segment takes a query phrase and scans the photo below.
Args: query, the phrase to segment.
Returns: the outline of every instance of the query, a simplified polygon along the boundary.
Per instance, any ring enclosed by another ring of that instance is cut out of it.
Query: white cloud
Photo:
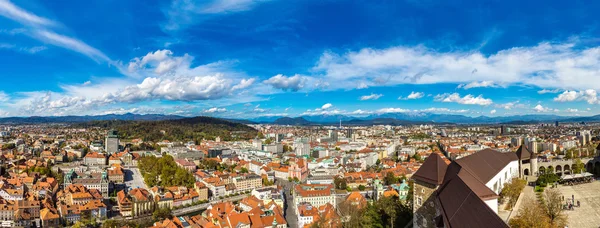
[[[285,76],[281,74],[279,74],[272,77],[267,80],[263,81],[263,83],[273,86],[275,88],[285,90],[297,91],[303,88],[304,87],[307,80],[307,78],[299,75],[295,75],[290,77]]]
[[[485,81],[477,82],[479,81],[475,81],[467,84],[460,84],[458,87],[466,90],[471,88],[486,87],[490,87],[495,88],[502,87],[502,86],[497,84],[492,81]]]
[[[44,42],[67,49],[80,53],[88,57],[97,61],[101,61],[110,62],[110,59],[103,53],[97,49],[77,39],[63,35],[55,33],[51,31],[45,30],[37,30],[33,36],[39,39]]]
[[[430,108],[418,110],[413,110],[416,112],[428,112],[445,113],[465,113],[469,111],[469,110],[466,109],[454,110],[446,108],[436,108],[432,107]]]
[[[398,113],[409,112],[411,111],[407,109],[397,108],[384,108],[376,110],[376,113]]]
[[[502,108],[508,110],[510,110],[514,108],[523,108],[527,107],[523,104],[520,104],[519,101],[515,101],[513,102],[509,102],[502,104],[496,104],[495,107],[498,108]]]
[[[192,57],[188,55],[176,56],[169,50],[160,50],[135,59],[131,61],[131,73],[136,77],[114,78],[103,78],[102,80],[80,84],[60,85],[62,92],[56,92],[40,91],[20,94],[9,105],[17,114],[26,115],[56,115],[89,113],[93,110],[115,106],[121,106],[146,101],[152,102],[161,100],[182,101],[186,102],[204,100],[203,104],[207,106],[222,106],[255,101],[254,95],[256,91],[248,95],[248,91],[253,89],[254,78],[245,78],[245,74],[232,71],[228,69],[228,62],[222,62],[212,63],[195,67],[190,66]],[[163,69],[164,62],[179,62],[175,66],[166,71],[156,69]],[[230,99],[233,95],[237,95],[236,99]],[[219,100],[219,102],[211,102],[211,100]]]
[[[435,96],[433,100],[440,102],[452,102],[461,104],[474,105],[480,105],[485,106],[489,105],[493,103],[491,99],[487,99],[480,95],[476,97],[470,94],[466,95],[467,96],[461,97],[458,93],[454,93],[450,94],[446,93],[447,94],[440,94]]]
[[[583,101],[585,101],[589,104],[598,104],[600,103],[600,99],[598,97],[597,91],[593,89],[586,89],[588,90],[579,91],[575,91],[567,90],[560,94],[556,97],[555,96],[554,101],[561,102]]]
[[[333,88],[353,88],[357,84],[366,80],[373,84],[376,79],[383,77],[390,78],[384,83],[388,85],[406,84],[462,83],[494,81],[497,85],[508,86],[512,84],[532,85],[543,88],[572,89],[600,89],[600,80],[594,80],[600,76],[600,47],[582,47],[575,38],[565,43],[557,43],[543,42],[533,46],[509,48],[489,55],[474,50],[442,52],[422,46],[399,46],[382,49],[365,48],[358,51],[345,52],[340,54],[329,51],[323,53],[313,69],[317,74],[322,75],[328,80],[337,82],[331,84]],[[477,73],[473,75],[473,69],[477,69]]]
[[[568,108],[567,107],[566,112],[572,113],[576,113],[580,111],[577,109]]]
[[[539,91],[538,90],[538,94],[554,93],[558,93],[562,91],[561,89],[557,89],[551,90],[547,89],[543,89]]]
[[[245,89],[249,87],[254,83],[256,79],[255,78],[252,78],[248,79],[242,79],[239,84],[236,85],[232,87],[232,91],[238,90]]]
[[[8,0],[0,0],[0,15],[1,15],[15,21],[17,21],[23,24],[34,25],[45,26],[49,26],[56,25],[56,22],[36,15],[21,8],[15,5]]]
[[[356,110],[350,113],[352,115],[365,115],[373,113],[371,112],[373,111],[368,111],[359,109],[357,110]]]
[[[357,87],[357,89],[365,89],[369,87],[365,82],[360,82]]]
[[[321,110],[325,110],[331,108],[333,105],[331,103],[328,103],[324,104],[321,108]]]
[[[178,30],[200,22],[211,15],[225,14],[246,11],[251,9],[256,5],[262,2],[266,2],[266,0],[173,0],[168,8],[163,10],[168,21],[163,25],[163,29],[169,31]]]
[[[212,108],[204,110],[203,112],[206,113],[219,113],[226,112],[227,110],[226,108],[222,108],[212,107]]]
[[[20,52],[22,52],[30,54],[35,54],[39,52],[43,51],[47,49],[47,47],[43,46],[23,47],[18,47],[17,45],[4,43],[0,43],[0,49],[5,49],[12,50]]]
[[[423,97],[424,97],[424,93],[420,92],[413,92],[415,91],[411,92],[407,97],[403,97],[401,96],[397,98],[400,100],[406,100],[415,99],[419,99]]]
[[[536,105],[533,109],[534,111],[539,112],[556,112],[560,111],[558,109],[554,109],[546,107],[544,107],[540,104]]]
[[[9,95],[4,92],[5,91],[0,91],[0,102],[6,102],[10,100],[10,99]]]
[[[496,113],[496,110],[494,109],[490,111],[490,115],[491,113],[492,115]]]
[[[361,101],[370,100],[376,100],[383,96],[383,94],[372,94],[370,95],[366,95],[362,96],[359,98]]]
[[[23,29],[23,31],[18,33],[24,33],[40,41],[70,50],[80,53],[96,61],[102,61],[114,64],[104,53],[75,38],[53,32],[49,29],[59,24],[58,23],[49,19],[36,15],[21,8],[6,0],[0,0],[0,15],[17,22],[25,26],[29,27],[30,30]],[[45,50],[46,46],[37,46],[28,49],[27,52],[34,53]]]

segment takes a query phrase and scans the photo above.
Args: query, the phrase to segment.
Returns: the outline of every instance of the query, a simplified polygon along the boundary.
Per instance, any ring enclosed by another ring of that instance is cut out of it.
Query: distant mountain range
[[[377,114],[366,116],[328,115],[315,115],[294,117],[278,116],[261,117],[248,119],[223,119],[231,122],[245,124],[267,123],[283,125],[338,125],[341,119],[343,125],[363,125],[386,124],[394,125],[435,123],[440,124],[515,124],[550,123],[555,121],[564,122],[600,122],[600,115],[581,117],[550,115],[537,114],[491,117],[485,116],[471,117],[462,115],[450,114],[439,114],[423,112],[411,112],[409,113],[393,113]],[[115,114],[91,116],[50,116],[12,117],[0,118],[0,124],[31,124],[54,123],[80,123],[93,121],[114,120],[146,121],[172,120],[189,118],[184,116],[172,115],[150,114],[145,115],[128,113],[126,114]]]
[[[20,117],[10,117],[0,118],[0,124],[31,124],[54,123],[77,123],[93,121],[112,120],[120,120],[143,121],[168,120],[179,119],[186,118],[182,116],[172,115],[150,114],[143,115],[139,114],[126,113],[128,114],[110,114],[106,115],[86,116],[42,116]]]
[[[440,114],[421,112],[413,112],[409,113],[394,113],[376,114],[362,117],[358,117],[342,115],[320,115],[302,116],[293,118],[281,116],[277,117],[272,116],[265,118],[260,117],[248,120],[257,123],[271,123],[285,125],[321,125],[325,124],[338,125],[341,119],[343,125],[362,125],[385,124],[395,125],[410,124],[423,124],[427,123],[448,124],[516,124],[549,123],[557,121],[562,122],[600,122],[600,115],[585,117],[579,117],[537,114],[491,117],[485,116],[471,117],[462,115],[450,114]]]

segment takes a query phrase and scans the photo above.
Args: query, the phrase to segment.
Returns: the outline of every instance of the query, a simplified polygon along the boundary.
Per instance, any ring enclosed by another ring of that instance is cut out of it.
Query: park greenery
[[[108,129],[114,129],[118,131],[121,138],[126,139],[132,139],[139,138],[145,141],[149,141],[156,142],[164,140],[177,141],[199,141],[203,139],[207,139],[214,140],[217,136],[226,141],[240,139],[249,139],[254,138],[257,134],[256,130],[243,124],[230,122],[222,119],[207,117],[194,117],[188,118],[171,120],[149,121],[137,121],[115,120],[95,121],[76,124],[75,127],[82,127],[86,128],[93,127],[98,127]]]
[[[192,188],[195,182],[194,176],[189,172],[176,164],[172,156],[164,155],[160,158],[149,156],[142,157],[138,163],[138,166],[146,184],[150,187],[157,186],[185,186],[189,188]]]

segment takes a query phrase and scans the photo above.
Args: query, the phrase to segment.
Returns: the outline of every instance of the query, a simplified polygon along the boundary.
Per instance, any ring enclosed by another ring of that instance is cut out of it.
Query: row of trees
[[[163,155],[160,159],[152,156],[148,156],[142,157],[138,163],[138,166],[143,176],[145,183],[149,186],[185,186],[189,188],[193,187],[195,180],[194,176],[189,172],[176,164],[172,156],[167,155]]]

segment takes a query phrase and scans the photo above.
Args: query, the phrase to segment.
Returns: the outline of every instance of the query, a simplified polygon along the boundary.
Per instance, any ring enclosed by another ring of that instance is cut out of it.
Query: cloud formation
[[[163,25],[163,29],[167,31],[176,31],[198,23],[209,18],[211,16],[215,16],[221,14],[226,14],[246,11],[251,9],[262,2],[266,2],[268,0],[172,0],[172,1],[168,8],[162,10],[167,18],[167,22]]]
[[[497,84],[492,81],[485,81],[477,82],[479,81],[475,81],[467,84],[461,84],[456,88],[461,88],[467,90],[467,89],[483,87],[484,88],[490,87],[493,88],[503,87]]]
[[[82,41],[72,37],[52,31],[53,27],[56,27],[59,23],[49,19],[34,14],[19,7],[7,0],[0,0],[0,15],[28,27],[28,29],[23,29],[12,34],[19,34],[24,33],[42,42],[50,44],[80,53],[96,61],[100,61],[112,63],[109,57],[100,51]],[[35,49],[29,51],[36,52],[44,49],[39,48]]]
[[[589,104],[599,104],[600,102],[597,91],[593,89],[586,89],[588,90],[577,91],[567,90],[560,94],[552,100],[559,102],[585,101]]]
[[[299,75],[296,75],[288,77],[281,74],[279,74],[272,77],[267,80],[263,81],[263,83],[273,86],[275,88],[285,90],[297,91],[303,88],[304,88],[307,78],[304,77]]]
[[[212,107],[212,108],[204,110],[203,112],[206,113],[219,113],[226,112],[227,110],[226,108],[222,108]]]
[[[462,51],[442,52],[422,46],[399,46],[382,49],[364,48],[356,51],[339,54],[331,51],[324,52],[312,70],[324,75],[329,80],[340,82],[331,85],[335,88],[350,88],[362,85],[370,86],[376,84],[376,80],[381,77],[390,78],[384,83],[388,85],[407,84],[468,83],[462,87],[474,88],[474,87],[518,84],[531,85],[543,88],[551,87],[583,89],[600,89],[600,81],[588,79],[600,77],[600,47],[581,47],[576,39],[564,43],[542,42],[535,46],[519,47],[502,50],[490,55],[486,55],[476,50]],[[474,69],[478,69],[476,73],[472,73]]]
[[[406,100],[419,99],[423,97],[424,97],[424,93],[420,92],[413,92],[415,91],[411,92],[407,97],[403,97],[401,96],[397,98],[400,100]]]
[[[543,105],[540,104],[536,105],[533,109],[534,111],[539,112],[559,112],[559,110],[558,109],[554,109],[542,106]]]
[[[466,95],[467,96],[462,97],[457,93],[451,93],[453,94],[446,93],[444,94],[435,95],[434,100],[440,102],[452,102],[461,104],[472,105],[480,105],[485,106],[490,105],[493,103],[491,99],[487,99],[480,95],[476,97],[470,94]]]
[[[366,95],[362,96],[359,98],[361,101],[370,100],[376,100],[383,96],[383,94],[372,94],[370,95]]]

